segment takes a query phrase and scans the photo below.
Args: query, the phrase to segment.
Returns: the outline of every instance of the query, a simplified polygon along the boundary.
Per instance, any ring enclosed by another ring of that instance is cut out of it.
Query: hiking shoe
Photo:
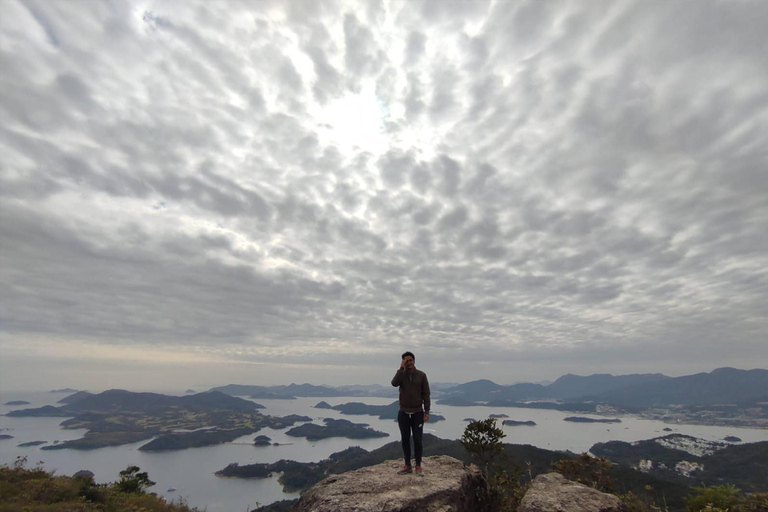
[[[413,472],[412,467],[407,465],[404,465],[401,470],[400,469],[397,473],[398,475],[402,475],[409,474]]]
[[[415,467],[415,472],[416,476],[421,477],[425,476],[420,465]]]

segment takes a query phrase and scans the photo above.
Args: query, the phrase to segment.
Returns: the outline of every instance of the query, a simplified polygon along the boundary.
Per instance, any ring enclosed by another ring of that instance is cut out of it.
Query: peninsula
[[[284,418],[265,415],[257,410],[264,408],[259,404],[216,391],[178,397],[153,393],[136,393],[123,390],[111,390],[98,394],[81,393],[78,398],[59,407],[49,406],[11,411],[6,415],[15,417],[34,416],[63,417],[68,418],[60,424],[65,429],[88,429],[82,438],[42,447],[43,450],[56,450],[69,448],[86,450],[131,443],[156,438],[138,448],[144,451],[175,450],[219,444],[232,441],[238,437],[251,434],[267,427],[278,429],[290,427],[298,422],[311,421],[309,417],[293,415]]]

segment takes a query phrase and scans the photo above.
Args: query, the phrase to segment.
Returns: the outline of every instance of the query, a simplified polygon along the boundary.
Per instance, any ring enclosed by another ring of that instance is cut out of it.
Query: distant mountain
[[[709,373],[704,373],[674,378],[667,378],[659,381],[633,385],[580,398],[594,400],[621,407],[642,407],[665,406],[674,404],[692,405],[743,404],[765,400],[768,395],[768,370],[759,369],[751,370],[742,370],[731,368],[719,368]]]
[[[342,396],[378,397],[389,398],[397,397],[398,393],[398,389],[390,385],[372,384],[374,385],[357,385],[337,386],[332,388],[340,392]]]
[[[459,394],[472,395],[480,393],[492,393],[497,392],[505,387],[487,379],[483,379],[479,380],[473,381],[458,385],[450,389],[451,394]]]
[[[488,380],[473,381],[446,390],[437,402],[449,405],[473,405],[480,402],[497,405],[523,406],[530,401],[566,401],[564,407],[587,403],[604,404],[633,409],[677,404],[686,406],[728,404],[750,404],[768,400],[768,370],[740,370],[732,368],[719,368],[711,372],[673,378],[660,374],[636,374],[620,376],[597,374],[588,376],[564,375],[548,386],[536,384],[517,384],[509,386],[502,386]]]
[[[430,387],[431,391],[443,391],[460,385],[460,383],[454,382],[430,382]]]
[[[547,387],[553,398],[569,399],[592,395],[596,395],[624,388],[665,382],[673,378],[658,374],[635,374],[620,376],[615,376],[608,374],[596,374],[584,377],[571,374],[566,374]]]
[[[60,416],[69,413],[78,413],[93,412],[111,414],[129,411],[150,414],[160,413],[174,407],[188,410],[192,412],[209,409],[251,412],[264,407],[256,403],[238,398],[219,392],[210,392],[180,397],[151,393],[136,393],[123,390],[115,389],[96,394],[89,394],[71,403],[66,404],[61,407],[46,406],[38,409],[27,409],[20,411],[13,411],[15,416]]]
[[[452,405],[472,405],[476,402],[511,402],[521,400],[531,400],[549,398],[553,397],[546,386],[535,384],[525,383],[508,386],[503,386],[488,380],[479,380],[463,384],[445,390],[438,403]]]
[[[570,410],[585,410],[583,404],[605,404],[634,409],[675,404],[684,405],[745,404],[768,401],[768,370],[741,370],[730,368],[721,368],[711,372],[675,378],[656,373],[615,376],[607,374],[584,376],[566,374],[547,386],[537,383],[520,383],[506,386],[484,379],[451,386],[438,384],[433,385],[433,396],[438,404],[466,406],[482,403],[499,406],[531,406]],[[395,397],[398,389],[381,384],[332,387],[307,384],[296,384],[276,386],[252,386],[231,384],[211,389],[235,396],[247,396],[262,398],[369,396]]]
[[[306,384],[296,384],[272,386],[262,386],[238,385],[232,384],[213,388],[209,391],[215,391],[225,393],[234,396],[250,396],[254,395],[263,397],[269,395],[278,398],[293,398],[298,396],[309,397],[330,397],[345,396],[345,394],[333,388],[325,386],[318,386],[304,383]]]
[[[378,384],[368,385],[352,385],[333,387],[324,385],[294,384],[287,385],[265,386],[231,384],[212,388],[211,391],[219,391],[234,396],[247,396],[255,398],[291,399],[297,397],[347,397],[351,396],[362,397],[397,397],[397,389],[392,387]]]

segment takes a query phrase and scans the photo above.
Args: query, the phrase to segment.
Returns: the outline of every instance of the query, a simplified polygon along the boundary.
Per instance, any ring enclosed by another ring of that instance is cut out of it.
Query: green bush
[[[137,466],[130,466],[119,473],[120,479],[116,484],[117,489],[121,492],[128,493],[144,493],[150,487],[154,486],[156,482],[149,480],[147,472],[139,472],[140,468]]]
[[[704,485],[692,488],[695,494],[690,495],[685,501],[687,507],[690,512],[696,512],[704,510],[709,511],[727,511],[731,512],[735,511],[737,506],[740,490],[731,484],[708,487]]]
[[[478,420],[470,422],[465,429],[460,442],[466,450],[479,465],[488,483],[487,490],[476,498],[487,512],[513,512],[517,511],[519,504],[527,489],[521,482],[522,478],[522,472],[518,466],[507,469],[495,462],[496,457],[505,457],[502,440],[505,436],[502,430],[496,427],[496,419],[489,418],[485,420]]]

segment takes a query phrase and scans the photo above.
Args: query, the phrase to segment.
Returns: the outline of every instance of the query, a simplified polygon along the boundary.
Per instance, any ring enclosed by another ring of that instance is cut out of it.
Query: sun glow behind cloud
[[[363,151],[378,156],[384,153],[389,148],[388,140],[385,130],[386,108],[376,93],[375,84],[369,81],[362,88],[359,92],[347,92],[341,97],[330,102],[326,105],[315,105],[312,112],[318,124],[321,141],[326,145],[332,145],[337,147],[344,153]]]

